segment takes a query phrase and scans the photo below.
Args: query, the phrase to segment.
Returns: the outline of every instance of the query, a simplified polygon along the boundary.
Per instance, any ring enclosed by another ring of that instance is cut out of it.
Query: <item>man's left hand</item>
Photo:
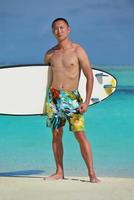
[[[85,103],[80,104],[80,107],[78,109],[78,110],[81,114],[87,111],[88,105]]]

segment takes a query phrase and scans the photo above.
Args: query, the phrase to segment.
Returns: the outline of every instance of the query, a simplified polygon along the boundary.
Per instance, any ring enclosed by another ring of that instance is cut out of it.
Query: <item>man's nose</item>
[[[61,33],[62,32],[61,28],[58,28],[58,33]]]

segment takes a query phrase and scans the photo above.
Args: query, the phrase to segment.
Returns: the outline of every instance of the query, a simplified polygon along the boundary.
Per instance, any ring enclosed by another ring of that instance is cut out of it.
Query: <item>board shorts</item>
[[[78,90],[76,89],[72,91],[62,90],[58,90],[54,88],[49,88],[47,93],[46,104],[46,112],[47,118],[46,125],[47,127],[51,127],[52,129],[56,129],[60,128],[64,126],[66,122],[67,119],[69,123],[69,130],[74,132],[83,131],[84,131],[85,127],[84,118],[83,114],[79,113],[78,109],[81,103],[83,103],[83,101],[80,95]]]

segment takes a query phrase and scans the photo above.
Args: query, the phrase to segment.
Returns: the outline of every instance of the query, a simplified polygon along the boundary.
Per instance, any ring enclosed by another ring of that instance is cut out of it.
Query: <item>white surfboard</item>
[[[46,93],[48,85],[48,71],[49,67],[44,65],[24,65],[22,66],[6,66],[0,67],[0,114],[17,115],[38,115],[45,114],[45,101]],[[97,103],[101,101],[106,98],[114,92],[116,88],[116,80],[113,76],[106,72],[95,69],[93,69],[94,80],[94,84],[93,89],[90,105]],[[82,71],[80,79],[79,90],[81,95],[84,101],[86,94],[86,79]]]

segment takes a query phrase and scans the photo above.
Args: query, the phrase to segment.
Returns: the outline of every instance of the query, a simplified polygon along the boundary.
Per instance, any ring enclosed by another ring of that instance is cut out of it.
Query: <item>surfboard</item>
[[[49,71],[50,67],[43,65],[16,65],[12,66],[4,66],[0,67],[0,114],[13,115],[45,115],[45,102],[47,89],[49,85],[50,76],[49,75]],[[91,105],[100,102],[105,99],[113,93],[116,89],[117,82],[115,78],[110,74],[106,72],[97,69],[93,69],[94,83],[90,104]],[[79,85],[79,91],[84,101],[86,95],[86,78],[82,71],[81,73]]]

